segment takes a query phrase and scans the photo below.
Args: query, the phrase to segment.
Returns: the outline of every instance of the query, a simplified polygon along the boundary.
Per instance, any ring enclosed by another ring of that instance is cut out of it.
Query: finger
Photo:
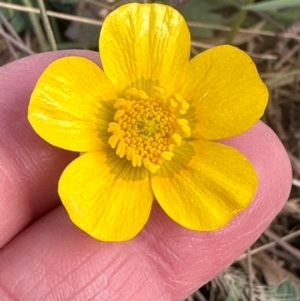
[[[243,134],[225,141],[226,143],[239,149],[251,160],[257,171],[260,183],[255,197],[251,204],[222,229],[207,233],[190,231],[176,224],[164,214],[157,204],[154,206],[150,220],[144,230],[135,238],[124,243],[103,243],[93,239],[71,224],[64,209],[59,207],[35,223],[10,242],[0,253],[1,268],[0,273],[1,300],[111,300],[173,300],[182,300],[199,287],[214,277],[233,262],[239,255],[255,241],[283,206],[288,196],[291,183],[291,167],[285,151],[275,134],[265,125],[260,122]]]
[[[74,158],[75,154],[53,147],[41,139],[33,130],[27,121],[27,109],[30,95],[38,78],[46,66],[56,58],[68,55],[79,55],[87,57],[99,63],[99,53],[79,50],[73,51],[68,50],[41,54],[28,57],[11,63],[0,68],[0,148],[0,248],[29,223],[51,209],[59,203],[57,192],[57,182],[62,171],[69,162]]]

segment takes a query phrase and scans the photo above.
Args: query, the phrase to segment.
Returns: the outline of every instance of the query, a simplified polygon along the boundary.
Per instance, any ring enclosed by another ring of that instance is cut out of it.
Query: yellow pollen
[[[151,97],[142,90],[138,90],[135,88],[130,88],[125,91],[124,97],[116,100],[114,107],[116,110],[114,116],[114,121],[109,123],[108,130],[111,134],[108,142],[111,147],[116,150],[116,154],[121,158],[126,157],[127,160],[131,161],[134,167],[139,167],[143,165],[148,170],[153,173],[157,172],[165,160],[171,161],[174,155],[174,147],[181,145],[182,139],[190,136],[190,128],[186,119],[178,118],[181,114],[185,114],[189,106],[180,94],[175,93],[171,96],[167,96],[166,91],[160,87],[154,87],[153,92]]]

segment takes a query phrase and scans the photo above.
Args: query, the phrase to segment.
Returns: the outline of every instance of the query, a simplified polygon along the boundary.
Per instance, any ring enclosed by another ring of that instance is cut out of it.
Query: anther
[[[109,132],[113,132],[121,130],[121,128],[119,124],[114,122],[113,122],[109,123],[108,133]]]
[[[127,103],[128,105],[128,101],[124,100],[126,99],[120,98],[115,102],[114,107],[115,109],[119,109],[126,105]]]
[[[169,161],[173,158],[174,154],[175,153],[168,151],[164,151],[166,152],[162,152],[161,155],[163,158],[164,159]]]
[[[125,110],[123,109],[119,110],[118,110],[115,112],[114,119],[116,121],[125,114]]]
[[[174,143],[178,146],[181,145],[182,139],[180,135],[176,133],[175,132],[172,136],[172,139]]]

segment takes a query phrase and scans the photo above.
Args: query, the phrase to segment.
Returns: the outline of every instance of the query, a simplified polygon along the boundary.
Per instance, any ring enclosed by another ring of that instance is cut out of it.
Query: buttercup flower
[[[99,43],[103,70],[93,62],[83,57],[65,57],[52,62],[41,75],[31,96],[28,118],[35,131],[48,142],[56,146],[82,154],[64,170],[59,182],[59,195],[73,223],[97,239],[108,241],[122,241],[132,238],[141,230],[148,220],[153,202],[157,201],[169,217],[186,228],[201,231],[210,231],[222,227],[250,203],[257,188],[257,175],[250,161],[237,150],[217,141],[220,139],[240,134],[253,126],[262,115],[266,105],[268,93],[250,57],[239,49],[226,45],[215,47],[200,54],[189,61],[190,51],[190,34],[186,23],[181,15],[170,7],[158,4],[129,4],[120,7],[108,16],[102,26]]]

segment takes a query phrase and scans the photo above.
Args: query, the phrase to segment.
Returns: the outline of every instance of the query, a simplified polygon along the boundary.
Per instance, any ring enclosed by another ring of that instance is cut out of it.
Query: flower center
[[[159,87],[155,87],[153,97],[149,97],[144,91],[133,88],[128,89],[125,93],[125,98],[120,98],[115,102],[114,107],[116,110],[114,117],[114,122],[109,123],[108,132],[112,133],[108,141],[111,147],[116,150],[116,154],[122,159],[125,155],[127,160],[131,160],[134,167],[142,165],[149,170],[154,173],[160,168],[162,163],[166,160],[171,160],[174,155],[174,147],[181,144],[182,138],[190,136],[190,128],[187,120],[178,118],[179,114],[185,114],[189,105],[180,95],[176,93],[167,98],[165,91]]]

